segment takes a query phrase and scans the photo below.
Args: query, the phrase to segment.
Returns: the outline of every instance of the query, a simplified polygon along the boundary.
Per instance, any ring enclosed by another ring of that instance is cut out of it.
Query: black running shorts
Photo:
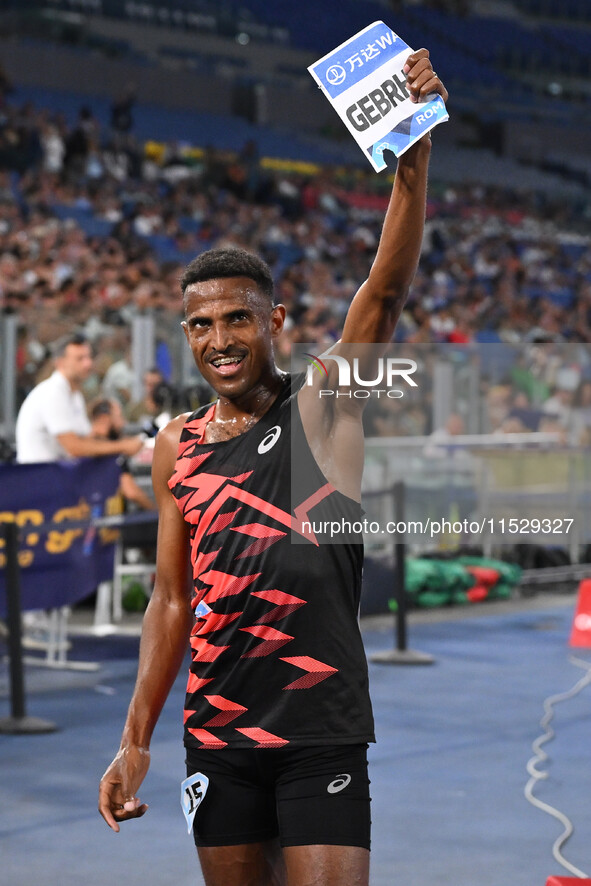
[[[315,845],[343,845],[370,848],[370,801],[367,768],[367,744],[327,747],[260,749],[187,750],[187,776],[201,772],[209,781],[205,794],[197,809],[193,823],[196,846],[223,846],[266,841],[278,837],[282,846]]]

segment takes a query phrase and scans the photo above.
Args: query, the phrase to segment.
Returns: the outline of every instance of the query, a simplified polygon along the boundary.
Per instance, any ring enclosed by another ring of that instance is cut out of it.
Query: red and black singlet
[[[374,741],[366,659],[357,622],[363,553],[359,535],[353,543],[329,544],[301,529],[303,521],[325,521],[343,515],[352,521],[360,518],[360,506],[336,491],[325,479],[310,452],[302,427],[292,380],[287,376],[283,389],[267,413],[249,431],[221,443],[202,443],[206,424],[213,417],[213,406],[190,415],[181,434],[177,462],[169,486],[190,529],[195,623],[191,636],[192,656],[185,707],[185,744],[197,748],[275,748],[287,745],[341,744]],[[292,450],[298,454],[292,483]]]

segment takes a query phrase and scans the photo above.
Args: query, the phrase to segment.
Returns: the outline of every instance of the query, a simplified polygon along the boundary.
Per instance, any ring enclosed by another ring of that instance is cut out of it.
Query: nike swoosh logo
[[[337,793],[341,791],[348,786],[351,782],[351,776],[348,774],[340,774],[328,785],[327,790],[328,793],[333,794]]]

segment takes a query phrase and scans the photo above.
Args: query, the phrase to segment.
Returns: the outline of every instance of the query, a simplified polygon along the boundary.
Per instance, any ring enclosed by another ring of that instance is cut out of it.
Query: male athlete
[[[101,780],[98,810],[116,833],[122,820],[143,816],[147,808],[136,795],[149,766],[149,744],[153,730],[190,642],[192,655],[185,708],[185,744],[187,752],[186,802],[206,886],[367,886],[369,875],[369,787],[366,751],[373,734],[366,661],[356,620],[361,580],[362,548],[357,537],[332,546],[303,531],[304,520],[359,515],[363,444],[360,400],[342,397],[327,405],[315,388],[281,372],[274,363],[273,346],[283,327],[285,308],[272,302],[272,278],[266,265],[250,253],[233,249],[207,251],[188,266],[182,280],[185,313],[184,330],[198,368],[219,397],[211,407],[174,419],[159,433],[154,453],[153,482],[160,514],[156,582],[144,622],[137,681],[118,753]],[[418,263],[424,221],[430,140],[426,135],[399,159],[396,178],[377,254],[368,278],[353,299],[336,353],[352,343],[369,346],[390,341]],[[435,92],[448,97],[423,48],[409,57],[405,71],[414,101]]]

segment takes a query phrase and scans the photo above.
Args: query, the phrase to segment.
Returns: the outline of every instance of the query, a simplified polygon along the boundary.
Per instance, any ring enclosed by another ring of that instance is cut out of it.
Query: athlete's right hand
[[[121,748],[112,762],[105,772],[100,783],[98,809],[108,826],[118,833],[120,829],[119,822],[126,820],[143,816],[148,808],[147,804],[142,804],[136,793],[146,774],[150,763],[149,749],[133,745]]]

